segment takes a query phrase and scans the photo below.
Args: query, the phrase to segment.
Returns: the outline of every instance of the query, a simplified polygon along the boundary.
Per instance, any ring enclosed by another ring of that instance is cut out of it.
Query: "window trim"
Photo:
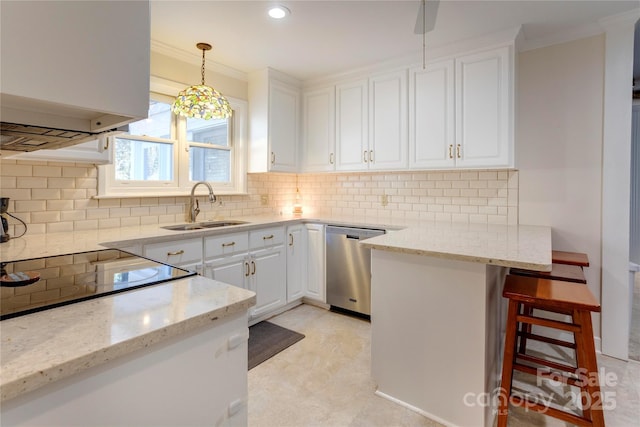
[[[98,194],[93,198],[131,198],[188,196],[195,182],[189,181],[189,161],[188,150],[189,144],[198,144],[186,139],[186,121],[173,122],[172,127],[175,133],[182,131],[185,136],[184,141],[172,133],[172,140],[144,137],[135,137],[135,139],[163,142],[175,141],[174,146],[174,156],[175,180],[170,182],[154,182],[138,181],[141,185],[115,184],[115,163],[98,166]],[[247,195],[247,173],[248,109],[247,101],[226,96],[234,112],[231,118],[232,124],[229,128],[230,132],[231,157],[230,172],[231,182],[227,184],[211,182],[216,195]],[[150,98],[165,102],[174,100],[172,94],[176,94],[187,85],[176,82],[152,76],[150,82],[151,91]],[[206,194],[206,190],[200,185],[195,194]],[[113,149],[114,144],[112,139],[108,145]]]

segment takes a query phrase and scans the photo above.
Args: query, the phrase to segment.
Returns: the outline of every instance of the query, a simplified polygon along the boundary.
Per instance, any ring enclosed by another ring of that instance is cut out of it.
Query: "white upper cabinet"
[[[101,132],[147,116],[150,72],[150,24],[149,3],[145,1],[107,2],[77,1],[2,2],[1,24],[2,54],[1,70],[2,80],[2,121],[90,132]]]
[[[455,158],[457,166],[466,168],[483,167],[506,167],[513,166],[513,121],[514,87],[512,47],[507,46],[500,48],[456,58],[456,137]]]
[[[412,68],[409,72],[409,167],[415,169],[446,168],[455,167],[454,102],[454,60],[449,60],[429,65]]]
[[[331,87],[305,92],[303,96],[303,140],[304,144],[303,151],[304,155],[303,170],[308,172],[331,171],[335,169],[335,87]]]
[[[407,71],[406,69],[376,76],[369,79],[369,144],[368,162],[369,168],[377,170],[386,169],[403,169],[407,167],[407,153],[408,149],[407,128]]]
[[[291,172],[297,172],[299,167],[298,155],[300,112],[300,88],[295,80],[275,70],[267,69],[250,74],[248,87],[249,97],[250,122],[249,161],[249,172],[266,172],[270,171]]]
[[[368,83],[367,79],[336,85],[336,170],[363,170],[368,169],[369,143],[368,132]]]

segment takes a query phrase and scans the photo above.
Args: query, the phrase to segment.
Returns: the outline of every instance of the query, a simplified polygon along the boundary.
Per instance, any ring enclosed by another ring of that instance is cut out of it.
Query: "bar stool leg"
[[[498,401],[498,418],[497,427],[506,427],[507,425],[509,398],[511,393],[513,369],[513,363],[515,355],[517,332],[517,323],[516,319],[519,311],[519,303],[513,300],[509,300],[508,314],[507,318],[503,361],[501,385],[499,390]]]
[[[521,332],[520,340],[519,342],[518,353],[522,354],[526,354],[527,343],[527,339],[526,334],[530,334],[532,331],[532,325],[528,323],[522,323],[520,328]],[[529,305],[523,304],[523,315],[528,316],[533,316],[533,308]]]
[[[589,372],[583,373],[586,377],[586,383],[582,388],[583,417],[592,420],[592,425],[596,427],[605,427],[602,396],[599,384],[598,372],[591,317],[591,313],[583,310],[574,310],[574,323],[579,325],[581,329],[580,333],[575,334],[577,347],[576,350],[576,358],[579,362],[578,366],[582,366]]]

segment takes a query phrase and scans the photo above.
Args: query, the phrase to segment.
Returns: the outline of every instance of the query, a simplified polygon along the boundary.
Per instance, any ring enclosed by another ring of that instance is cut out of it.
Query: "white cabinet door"
[[[343,84],[336,85],[336,170],[363,170],[368,169],[369,153],[368,130],[368,92],[367,79]]]
[[[410,69],[409,92],[409,167],[414,169],[419,168],[455,167],[454,110],[454,61],[450,60],[428,65],[426,68],[418,67]]]
[[[304,297],[304,285],[306,281],[306,266],[307,262],[306,245],[306,231],[303,225],[299,224],[287,228],[287,238],[288,238],[286,250],[287,274],[287,303]]]
[[[250,273],[250,265],[247,254],[241,254],[219,259],[215,259],[205,264],[205,276],[212,279],[216,280],[235,286],[246,289],[248,286],[248,280]]]
[[[253,253],[251,259],[250,264],[251,272],[249,289],[256,292],[256,305],[251,308],[251,316],[255,318],[285,305],[286,303],[286,266],[285,251],[283,246],[276,246],[269,249]]]
[[[304,93],[303,98],[303,139],[304,143],[303,166],[304,171],[312,172],[321,171],[331,171],[335,169],[335,90],[332,85],[331,87],[316,90]]]
[[[513,144],[513,57],[510,46],[456,58],[456,165],[462,167],[506,167],[513,164],[513,154],[511,149]]]
[[[252,173],[259,173],[273,171],[292,172],[298,169],[298,155],[300,107],[300,94],[299,83],[294,79],[271,68],[250,73],[248,81],[249,113],[250,118],[249,123],[248,171]]]
[[[307,266],[306,277],[306,283],[305,296],[312,299],[322,302],[326,302],[325,265],[325,240],[324,225],[318,224],[305,224],[307,245],[306,262]]]
[[[269,144],[271,148],[270,159],[270,171],[286,171],[293,172],[298,170],[298,164],[299,114],[299,101],[300,93],[298,89],[280,82],[275,81],[271,81],[269,91]]]
[[[403,169],[407,167],[408,140],[407,135],[407,70],[402,70],[394,72],[375,76],[369,79],[369,168],[378,170],[385,169]]]

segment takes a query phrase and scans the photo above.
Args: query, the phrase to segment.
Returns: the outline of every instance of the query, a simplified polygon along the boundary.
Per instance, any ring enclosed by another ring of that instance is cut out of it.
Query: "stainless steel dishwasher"
[[[384,234],[385,230],[334,226],[326,226],[326,281],[327,303],[334,307],[370,316],[371,294],[371,286],[370,249],[363,248],[358,243],[362,240]]]

